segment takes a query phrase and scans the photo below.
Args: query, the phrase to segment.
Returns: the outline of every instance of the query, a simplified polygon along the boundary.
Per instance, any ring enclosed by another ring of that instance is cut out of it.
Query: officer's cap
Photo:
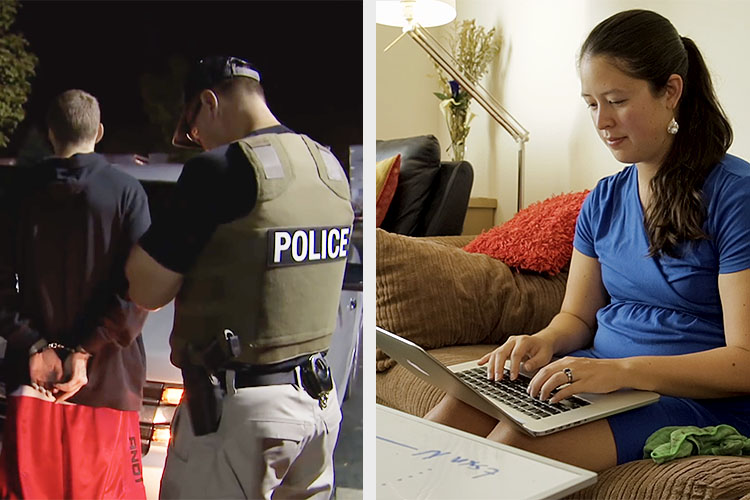
[[[172,139],[172,144],[179,147],[192,148],[199,147],[188,138],[188,126],[186,117],[187,105],[200,91],[211,88],[223,81],[237,77],[247,77],[260,82],[260,74],[250,63],[236,57],[220,56],[210,56],[200,60],[190,68],[184,83],[183,94],[183,110]]]

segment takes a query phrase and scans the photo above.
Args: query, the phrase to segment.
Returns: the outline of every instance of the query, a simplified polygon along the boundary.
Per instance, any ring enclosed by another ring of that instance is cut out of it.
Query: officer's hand
[[[55,392],[62,392],[56,397],[56,402],[61,402],[67,400],[78,392],[82,387],[86,385],[88,381],[87,376],[87,363],[91,355],[87,353],[75,352],[68,356],[66,360],[66,369],[70,369],[71,375],[70,380],[65,383],[61,383],[55,384],[54,388]]]
[[[50,390],[52,390],[54,385],[62,379],[63,373],[63,369],[62,362],[54,349],[48,348],[29,356],[29,367],[30,381],[33,387],[46,395],[51,397]]]

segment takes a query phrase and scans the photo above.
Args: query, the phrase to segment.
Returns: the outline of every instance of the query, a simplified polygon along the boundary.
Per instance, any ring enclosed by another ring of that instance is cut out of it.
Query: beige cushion
[[[660,465],[655,464],[652,460],[644,460],[628,463],[607,469],[599,474],[597,484],[566,497],[569,500],[610,499],[633,500],[691,500],[734,499],[750,495],[750,457],[725,457],[699,456],[677,460]]]
[[[482,254],[471,254],[459,248],[449,246],[451,240],[430,241],[430,239],[402,236],[377,229],[376,262],[376,324],[410,340],[427,349],[456,345],[485,343],[498,345],[511,334],[532,333],[544,327],[559,310],[564,292],[567,270],[553,277],[513,271],[504,263]],[[383,354],[378,353],[378,371],[386,370],[395,364]]]

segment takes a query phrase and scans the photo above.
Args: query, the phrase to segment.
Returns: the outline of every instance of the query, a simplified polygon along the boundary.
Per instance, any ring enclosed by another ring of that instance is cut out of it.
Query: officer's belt
[[[298,377],[294,368],[291,371],[265,374],[256,374],[244,372],[235,372],[234,385],[235,389],[263,386],[293,384],[297,382]],[[220,373],[218,377],[222,389],[226,392],[226,373]]]
[[[235,389],[273,385],[280,385],[300,383],[296,368],[306,362],[310,355],[308,354],[277,363],[262,365],[255,365],[231,363],[225,368],[234,371],[234,385]],[[221,385],[222,389],[226,391],[226,371],[222,370],[217,373],[217,377]]]

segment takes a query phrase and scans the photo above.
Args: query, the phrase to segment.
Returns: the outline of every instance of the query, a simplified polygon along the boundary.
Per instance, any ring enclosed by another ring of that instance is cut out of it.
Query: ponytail
[[[686,37],[681,37],[688,59],[688,68],[676,118],[680,126],[670,150],[658,171],[651,180],[652,198],[645,212],[645,225],[650,244],[649,255],[654,256],[662,253],[677,257],[677,246],[684,241],[694,241],[708,238],[702,227],[707,213],[702,193],[702,187],[709,173],[725,154],[732,142],[732,129],[715,94],[709,73],[703,58],[694,42]]]

